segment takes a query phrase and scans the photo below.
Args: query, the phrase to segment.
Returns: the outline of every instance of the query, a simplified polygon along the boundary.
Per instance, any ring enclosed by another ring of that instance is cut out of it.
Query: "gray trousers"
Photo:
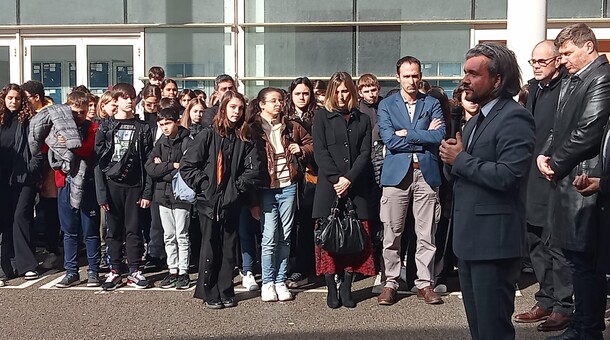
[[[401,262],[400,255],[400,245],[410,200],[413,200],[413,211],[415,223],[414,227],[417,238],[416,242],[415,259],[417,270],[417,278],[414,285],[419,289],[434,285],[434,260],[436,249],[434,237],[441,212],[438,194],[438,188],[433,188],[428,185],[419,168],[409,172],[397,187],[383,187],[380,209],[380,218],[384,227],[382,282],[386,282],[384,286],[398,289],[398,279],[400,275]]]
[[[170,273],[188,274],[190,251],[190,242],[188,233],[190,222],[190,210],[172,207],[166,207],[159,204],[159,211],[164,234],[165,253],[167,254],[167,263]]]

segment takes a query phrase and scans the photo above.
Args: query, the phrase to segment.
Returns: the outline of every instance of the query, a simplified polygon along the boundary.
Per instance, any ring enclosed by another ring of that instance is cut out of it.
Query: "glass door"
[[[17,46],[15,36],[13,35],[4,37],[0,35],[0,88],[9,83],[20,83],[19,57],[19,53],[17,51]]]
[[[45,88],[45,93],[57,103],[65,102],[68,94],[74,86],[85,85],[95,94],[100,95],[117,83],[122,82],[132,83],[138,91],[144,84],[138,79],[144,76],[144,59],[141,55],[140,37],[85,37],[81,38],[24,38],[24,82],[31,79],[42,82]],[[1,77],[2,58],[0,54],[0,75]]]

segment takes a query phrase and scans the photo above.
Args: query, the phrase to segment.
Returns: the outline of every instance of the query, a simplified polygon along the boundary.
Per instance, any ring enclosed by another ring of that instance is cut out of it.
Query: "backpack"
[[[176,200],[186,201],[187,202],[193,204],[196,202],[196,194],[194,190],[188,186],[180,174],[179,170],[172,179],[172,191]],[[191,135],[183,140],[181,148],[184,155],[188,149],[188,144],[192,139]]]

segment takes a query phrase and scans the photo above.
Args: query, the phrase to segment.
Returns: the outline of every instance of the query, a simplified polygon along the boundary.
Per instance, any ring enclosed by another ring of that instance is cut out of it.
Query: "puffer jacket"
[[[163,206],[168,207],[174,206],[179,208],[188,209],[192,206],[188,202],[176,200],[172,188],[172,180],[174,176],[179,170],[174,168],[173,163],[179,163],[188,144],[190,138],[188,129],[180,126],[176,138],[171,139],[164,135],[157,141],[145,165],[145,169],[154,181],[154,187],[153,200]],[[157,164],[153,161],[157,157],[161,159],[161,163]]]
[[[223,181],[224,185],[218,187],[216,177],[218,152],[223,138],[215,131],[214,127],[206,127],[198,134],[191,145],[181,159],[180,173],[186,184],[196,192],[198,204],[197,209],[211,219],[218,221],[224,220],[228,214],[237,213],[236,209],[242,204],[249,204],[253,191],[260,185],[260,163],[256,145],[252,142],[245,142],[234,136],[229,176],[228,180]]]
[[[71,153],[68,153],[69,150],[81,147],[81,137],[77,128],[70,106],[63,104],[58,104],[44,108],[31,118],[29,132],[29,142],[30,148],[34,154],[38,153],[45,143],[62,159],[71,162]],[[64,145],[59,144],[56,136],[61,135],[65,141]]]
[[[283,116],[281,119],[281,128],[282,143],[289,170],[291,183],[295,183],[302,178],[305,165],[314,163],[313,154],[313,140],[311,136],[303,126],[295,121]],[[263,168],[267,170],[262,175],[262,188],[271,188],[275,183],[273,178],[275,177],[276,165],[274,161],[275,149],[269,141],[267,134],[263,130],[261,118],[259,115],[252,126],[257,143]],[[301,149],[301,154],[296,157],[287,149],[291,143],[295,143],[299,145]]]

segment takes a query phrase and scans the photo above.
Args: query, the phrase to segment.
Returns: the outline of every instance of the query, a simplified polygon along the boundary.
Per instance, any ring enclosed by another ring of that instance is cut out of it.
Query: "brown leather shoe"
[[[537,326],[538,331],[546,332],[551,331],[557,331],[565,329],[571,324],[571,316],[567,316],[557,312],[552,312],[548,318],[543,322]]]
[[[378,297],[378,305],[393,305],[395,302],[396,290],[392,288],[388,287],[384,287],[381,294]]]
[[[536,304],[530,311],[523,313],[515,315],[513,318],[514,321],[520,323],[533,323],[545,320],[551,315],[551,311],[540,307]]]
[[[443,302],[442,298],[435,292],[434,291],[432,286],[429,286],[422,289],[418,289],[417,293],[417,297],[425,301],[425,303],[430,304],[442,304]]]

